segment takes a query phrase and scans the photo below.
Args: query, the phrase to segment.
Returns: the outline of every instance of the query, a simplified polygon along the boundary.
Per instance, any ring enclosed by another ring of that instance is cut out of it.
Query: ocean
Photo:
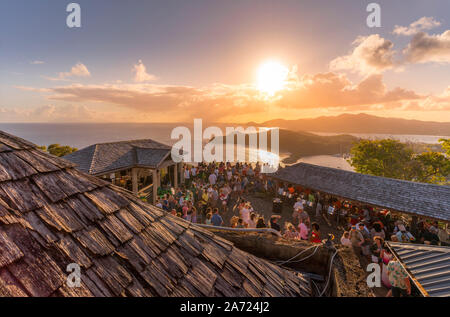
[[[173,145],[177,140],[171,140],[171,133],[174,128],[178,126],[185,126],[192,130],[192,124],[168,123],[85,123],[64,123],[59,124],[47,123],[0,123],[0,130],[23,138],[39,145],[47,145],[57,143],[63,145],[68,145],[80,149],[93,144],[98,143],[121,141],[150,138],[163,143]],[[351,134],[358,137],[374,139],[385,138],[393,138],[405,142],[437,143],[442,136],[418,135],[394,135],[372,134]],[[342,157],[327,155],[320,155],[301,158],[298,162],[303,162],[348,170],[352,170],[352,168]],[[311,132],[320,135],[336,135],[341,133],[325,133]],[[224,131],[224,127],[219,126]],[[279,156],[283,159],[283,154]]]

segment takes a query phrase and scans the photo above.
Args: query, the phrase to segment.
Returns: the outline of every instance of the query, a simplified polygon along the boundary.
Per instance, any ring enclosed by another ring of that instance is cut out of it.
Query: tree
[[[52,144],[47,147],[45,146],[40,146],[39,148],[44,151],[46,151],[51,154],[56,156],[61,157],[69,154],[74,152],[78,150],[77,148],[73,148],[69,146],[65,145],[62,146],[58,144]]]
[[[413,174],[416,176],[417,181],[438,184],[443,184],[447,183],[447,179],[450,174],[450,161],[443,153],[428,151],[414,157],[415,162]]]
[[[450,139],[444,139],[442,138],[438,140],[440,141],[438,142],[442,143],[442,147],[444,151],[445,151],[448,156],[450,156]]]
[[[407,167],[411,162],[413,151],[404,144],[396,140],[388,139],[384,139],[382,140],[362,140],[353,146],[350,152],[351,156],[349,163],[354,167],[356,172],[378,176],[400,179],[410,179],[409,170]]]
[[[382,140],[362,140],[353,146],[350,153],[351,157],[348,161],[354,167],[356,172],[378,176],[407,180],[414,181],[438,184],[447,184],[450,173],[450,161],[448,157],[442,153],[429,150],[420,154],[413,153],[411,146],[392,139],[384,139]]]

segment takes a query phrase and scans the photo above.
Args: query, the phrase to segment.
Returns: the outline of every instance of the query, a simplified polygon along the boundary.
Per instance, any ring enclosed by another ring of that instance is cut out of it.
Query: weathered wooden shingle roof
[[[138,140],[96,144],[92,145],[65,156],[64,158],[76,164],[78,169],[84,172],[96,175],[127,168],[138,167],[146,167],[155,168],[171,153],[171,147],[167,145],[148,139],[144,140]]]
[[[0,131],[0,296],[310,296],[309,282],[303,275],[287,270],[237,249],[232,243],[204,229],[162,211],[141,201],[128,192],[73,168],[74,164],[40,151],[31,143]],[[81,288],[70,288],[67,284],[67,266],[70,262],[81,266]]]
[[[280,169],[275,173],[271,174],[272,177],[287,182],[300,185],[315,190],[320,191],[344,198],[398,211],[424,216],[447,221],[450,221],[450,186],[444,186],[413,182],[393,179],[368,175],[332,168],[303,163],[299,163],[294,165]]]
[[[410,274],[414,282],[424,296],[437,297],[450,297],[450,247],[428,245],[405,243],[387,242],[395,255]]]

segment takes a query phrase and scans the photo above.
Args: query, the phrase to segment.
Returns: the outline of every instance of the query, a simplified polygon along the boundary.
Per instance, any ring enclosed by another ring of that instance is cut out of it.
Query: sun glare
[[[268,61],[260,66],[258,70],[257,77],[257,86],[259,91],[270,95],[274,95],[279,90],[283,89],[287,77],[289,72],[288,68],[276,61]]]

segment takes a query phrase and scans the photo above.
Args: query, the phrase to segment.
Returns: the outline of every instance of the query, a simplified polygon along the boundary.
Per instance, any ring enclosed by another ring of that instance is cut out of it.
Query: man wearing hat
[[[408,231],[406,229],[403,223],[399,224],[398,223],[397,229],[398,227],[398,233],[397,231],[396,236],[399,242],[408,243],[414,241],[415,241],[415,239],[413,235]]]

